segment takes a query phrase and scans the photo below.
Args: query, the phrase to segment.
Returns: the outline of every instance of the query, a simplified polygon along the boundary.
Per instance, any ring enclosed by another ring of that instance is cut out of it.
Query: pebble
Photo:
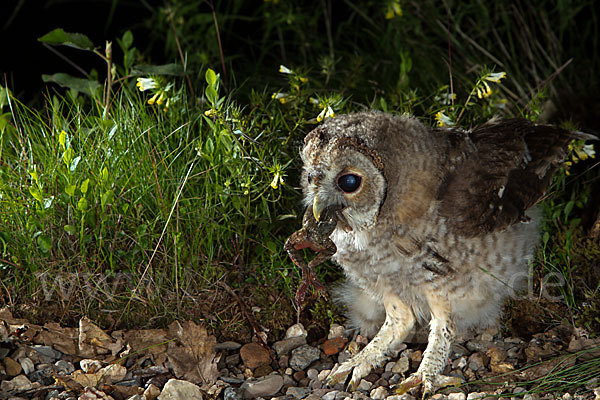
[[[273,395],[278,392],[283,385],[283,377],[280,375],[271,375],[255,380],[248,380],[241,385],[240,389],[244,398],[255,398],[265,396],[269,396]]]
[[[323,352],[327,355],[333,355],[338,353],[343,350],[347,342],[347,339],[343,337],[335,337],[325,341],[322,346],[323,348]]]
[[[467,397],[465,393],[461,392],[456,392],[458,393],[452,393],[448,394],[448,400],[466,400]]]
[[[268,364],[272,361],[268,350],[264,348],[264,347],[257,343],[249,343],[242,346],[240,350],[240,354],[244,364],[247,367],[253,369],[260,366]]]
[[[163,389],[158,397],[158,400],[177,400],[181,399],[194,400],[201,400],[203,399],[201,390],[198,386],[190,382],[181,380],[173,379],[168,380]]]
[[[344,326],[335,323],[330,326],[330,327],[327,338],[328,339],[330,340],[336,338],[345,338],[346,336],[346,330]]]
[[[21,366],[24,374],[28,375],[35,370],[35,366],[33,362],[30,358],[26,357],[19,359],[19,363]]]
[[[370,394],[370,398],[374,400],[382,400],[386,398],[388,394],[388,392],[385,387],[379,386],[371,391]]]
[[[3,361],[3,362],[5,369],[6,374],[10,377],[14,377],[20,374],[21,374],[22,370],[23,370],[21,365],[10,357],[5,357]]]
[[[232,341],[225,341],[214,346],[214,350],[217,351],[234,351],[240,349],[242,346],[242,344]]]
[[[312,389],[305,387],[289,387],[286,391],[286,396],[291,396],[296,399],[302,399],[306,397],[311,394]]]
[[[56,350],[49,346],[38,345],[34,345],[30,347],[37,352],[42,356],[47,358],[50,359],[44,362],[54,362],[62,357],[62,353],[60,351]]]
[[[365,379],[361,379],[357,388],[358,390],[363,391],[369,391],[371,388],[373,384],[367,380]]]
[[[395,374],[403,374],[408,371],[409,367],[409,361],[408,357],[404,356],[401,356],[395,363],[391,368],[391,372]]]
[[[295,336],[278,341],[273,344],[273,348],[278,356],[282,356],[299,347],[306,344],[306,336]]]
[[[286,332],[285,337],[285,338],[302,337],[306,338],[308,336],[308,332],[300,322],[289,327]]]
[[[301,371],[308,367],[312,363],[320,358],[320,351],[316,348],[308,345],[304,345],[297,348],[292,351],[292,355],[290,359],[290,367],[297,371]]]

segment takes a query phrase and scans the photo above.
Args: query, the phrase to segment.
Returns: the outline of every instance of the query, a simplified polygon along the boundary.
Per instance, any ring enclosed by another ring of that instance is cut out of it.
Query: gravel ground
[[[284,339],[266,345],[257,342],[247,343],[227,342],[219,343],[201,327],[192,322],[174,323],[167,329],[117,331],[107,334],[88,320],[82,318],[78,328],[64,328],[54,323],[38,326],[13,318],[7,310],[0,310],[0,399],[146,399],[295,399],[394,399],[413,400],[421,397],[417,389],[403,395],[396,395],[391,388],[418,367],[425,345],[418,335],[384,366],[375,370],[361,381],[357,391],[350,393],[345,391],[343,386],[328,387],[323,383],[330,371],[366,345],[368,339],[347,331],[343,326],[333,325],[326,337],[314,337],[299,324],[290,327]],[[504,337],[496,330],[491,329],[477,336],[465,337],[454,343],[444,374],[460,377],[469,383],[459,387],[447,388],[434,395],[432,399],[465,400],[496,397],[523,398],[527,400],[544,399],[600,399],[600,339],[592,339],[568,326],[558,326],[527,341],[516,337]],[[565,369],[569,371],[582,370],[577,377],[566,377],[574,385],[567,389],[548,386],[549,374]]]

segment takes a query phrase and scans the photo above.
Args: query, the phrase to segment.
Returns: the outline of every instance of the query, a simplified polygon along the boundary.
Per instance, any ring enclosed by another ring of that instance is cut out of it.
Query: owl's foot
[[[371,370],[383,364],[388,358],[384,353],[375,354],[364,350],[369,350],[366,348],[351,359],[342,364],[327,377],[326,384],[331,387],[338,383],[344,383],[351,371],[352,372],[352,376],[347,386],[347,391],[354,391],[358,386],[362,378],[370,373]]]
[[[464,382],[460,377],[441,375],[442,374],[432,375],[417,371],[413,374],[397,385],[393,387],[394,392],[399,395],[403,394],[415,387],[422,384],[422,398],[424,399],[433,394],[436,390],[450,386],[458,386]]]

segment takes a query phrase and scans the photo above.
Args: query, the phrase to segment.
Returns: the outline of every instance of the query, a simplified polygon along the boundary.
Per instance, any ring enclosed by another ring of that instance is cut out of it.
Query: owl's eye
[[[360,187],[362,178],[358,175],[354,174],[346,174],[341,176],[337,180],[337,184],[340,189],[346,193],[352,193],[356,191]]]

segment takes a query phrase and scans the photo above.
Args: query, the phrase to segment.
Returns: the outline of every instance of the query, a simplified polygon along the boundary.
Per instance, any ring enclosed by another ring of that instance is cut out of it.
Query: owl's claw
[[[458,386],[464,383],[462,379],[454,376],[436,375],[433,376],[424,374],[419,372],[415,372],[392,389],[397,395],[401,395],[407,392],[411,389],[419,385],[422,385],[422,399],[425,399],[432,395],[436,390],[450,386]]]

